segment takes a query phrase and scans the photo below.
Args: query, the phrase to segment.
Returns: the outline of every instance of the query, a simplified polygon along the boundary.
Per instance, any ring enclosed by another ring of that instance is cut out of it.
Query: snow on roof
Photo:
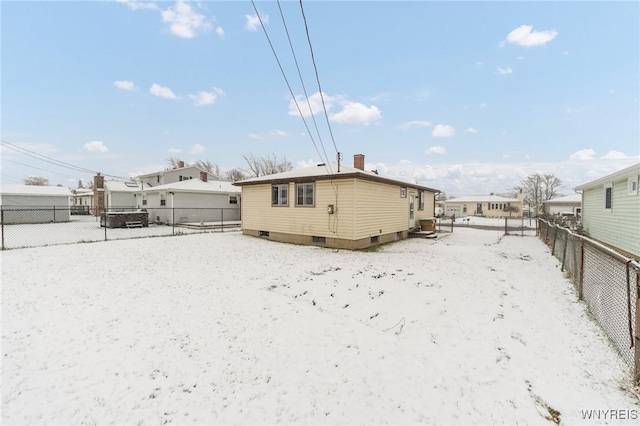
[[[606,183],[611,182],[615,180],[622,179],[636,175],[640,175],[640,163],[634,165],[611,174],[604,176],[600,178],[578,186],[573,189],[578,190],[583,190]]]
[[[128,182],[116,181],[104,181],[104,188],[111,192],[139,192],[142,188],[142,184],[138,182],[126,181]]]
[[[145,174],[141,175],[138,175],[138,178],[142,178],[155,176],[159,175],[161,176],[167,173],[170,173],[179,171],[183,171],[187,169],[194,169],[198,171],[206,171],[196,166],[190,165],[186,165],[185,167],[181,167],[168,169],[160,171]],[[210,174],[209,172],[209,176],[213,176]]]
[[[50,186],[26,185],[7,185],[3,184],[0,188],[0,194],[5,195],[19,195],[42,196],[72,196],[70,189],[66,187]]]
[[[449,199],[445,201],[446,203],[455,202],[460,202],[479,203],[488,202],[492,203],[499,202],[518,202],[518,199],[514,198],[508,198],[500,196],[494,195],[483,195],[479,196],[466,196],[455,198]]]
[[[376,173],[359,169],[341,164],[339,167],[340,172],[338,172],[338,163],[331,163],[325,164],[323,163],[318,165],[306,167],[285,172],[264,176],[251,178],[233,183],[239,186],[256,183],[263,183],[280,180],[307,178],[311,178],[315,177],[328,179],[332,176],[336,177],[342,175],[358,175],[364,178],[379,181],[383,181],[399,185],[425,189],[436,192],[440,192],[439,190],[430,188],[416,183],[380,175]]]
[[[552,199],[544,201],[544,203],[549,204],[562,204],[581,203],[582,201],[582,195],[580,194],[571,194],[571,195],[559,197]]]
[[[240,188],[234,186],[233,183],[224,181],[210,181],[204,182],[199,179],[188,179],[188,180],[151,187],[146,188],[144,192],[166,191],[187,192],[200,192],[223,193],[229,193],[238,194],[241,192]],[[141,192],[139,188],[137,192]]]

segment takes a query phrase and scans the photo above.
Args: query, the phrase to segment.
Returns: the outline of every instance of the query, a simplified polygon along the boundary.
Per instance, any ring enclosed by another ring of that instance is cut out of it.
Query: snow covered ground
[[[630,372],[588,315],[546,247],[536,237],[503,236],[498,232],[459,228],[434,240],[409,239],[371,251],[344,251],[276,243],[229,232],[114,241],[2,251],[2,422],[6,424],[228,424],[232,423],[361,424],[552,424],[554,414],[562,424],[638,424],[639,400],[630,385]],[[613,421],[605,410],[621,410]]]

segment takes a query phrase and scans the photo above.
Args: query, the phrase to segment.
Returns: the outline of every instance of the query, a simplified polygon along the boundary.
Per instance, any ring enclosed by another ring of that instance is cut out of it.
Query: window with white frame
[[[628,192],[629,195],[637,195],[638,193],[638,176],[633,176],[635,177],[629,177],[628,180],[627,184]]]
[[[296,206],[314,206],[314,183],[302,183],[300,184],[296,184],[296,191],[297,195],[296,200]]]
[[[288,184],[273,184],[272,187],[272,206],[288,206]]]
[[[402,198],[406,198],[407,190],[407,188],[403,187],[401,188],[400,189],[400,197]]]
[[[611,184],[606,184],[604,187],[604,206],[605,210],[611,210],[612,208],[613,189],[613,185]]]

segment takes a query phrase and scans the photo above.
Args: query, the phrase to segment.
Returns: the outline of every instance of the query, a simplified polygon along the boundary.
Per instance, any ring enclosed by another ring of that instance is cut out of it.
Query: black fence
[[[638,312],[640,308],[640,263],[596,241],[573,232],[569,229],[541,219],[539,223],[539,237],[550,247],[552,255],[561,261],[561,268],[573,282],[579,299],[584,301],[593,317],[603,330],[629,367],[633,370],[635,383],[640,383],[640,318]]]
[[[2,250],[9,249],[90,242],[107,240],[179,235],[190,233],[217,232],[240,229],[240,208],[174,208],[166,207],[143,209],[138,209],[131,207],[121,207],[99,210],[88,206],[54,207],[13,207],[1,206],[0,211],[1,245]]]

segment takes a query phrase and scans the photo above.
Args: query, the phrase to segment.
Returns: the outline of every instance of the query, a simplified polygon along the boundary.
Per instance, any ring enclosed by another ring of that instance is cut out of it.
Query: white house
[[[493,195],[467,196],[449,199],[445,201],[445,210],[444,214],[447,216],[465,217],[470,215],[492,217],[522,217],[523,213],[523,194],[519,193],[516,198],[509,198]]]
[[[106,181],[105,179],[103,188],[104,206],[111,211],[125,211],[135,209],[136,205],[136,201],[135,194],[139,191],[143,189],[143,184],[139,182],[129,181]],[[149,185],[144,185],[144,187],[149,187]]]
[[[198,179],[189,179],[177,182],[146,188],[135,193],[136,207],[148,210],[150,221],[164,223],[219,222],[240,221],[240,197],[241,189],[234,186],[231,182],[217,181],[209,181],[206,173],[202,171],[204,180]]]
[[[72,189],[71,214],[90,214],[94,206],[94,193],[93,189],[89,188],[81,188],[73,190]]]
[[[2,219],[3,223],[38,223],[61,222],[70,221],[70,207],[71,191],[68,187],[48,186],[22,185],[3,185],[0,188],[0,204],[2,212]]]
[[[208,182],[215,180],[215,176],[195,166],[185,166],[184,161],[179,161],[178,167],[157,172],[141,175],[137,178],[143,183],[151,187],[159,186],[182,181],[196,179],[200,179],[202,173],[206,173]]]
[[[575,216],[580,216],[581,212],[582,194],[571,194],[573,195],[564,196],[551,199],[543,202],[543,208],[545,213],[550,215],[571,213]]]
[[[582,227],[587,235],[628,255],[640,259],[640,163],[582,185],[577,186],[574,190],[582,192]]]

